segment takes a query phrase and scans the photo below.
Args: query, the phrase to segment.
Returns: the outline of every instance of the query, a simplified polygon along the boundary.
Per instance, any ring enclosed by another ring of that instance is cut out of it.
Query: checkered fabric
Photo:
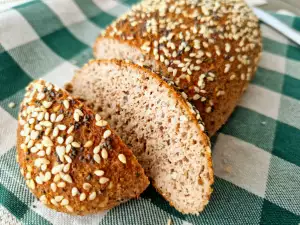
[[[166,225],[169,219],[175,224],[190,225],[195,224],[279,224],[300,224],[300,48],[266,25],[262,24],[264,50],[258,70],[254,79],[228,122],[213,139],[213,160],[215,175],[214,191],[209,204],[200,216],[183,215],[170,206],[152,187],[148,188],[139,200],[132,200],[113,209],[96,215],[81,217],[58,213],[43,206],[28,190],[22,177],[15,159],[16,149],[15,145],[18,107],[24,93],[24,87],[31,81],[38,78],[43,78],[61,86],[72,77],[74,72],[92,57],[91,47],[98,34],[118,16],[128,10],[135,0],[127,0],[117,2],[109,0],[54,0],[50,1],[34,1],[0,13],[0,223],[5,224],[94,224],[113,225],[122,224],[145,225]],[[300,18],[275,15],[289,26],[300,31]],[[8,106],[11,101],[17,104],[13,109]]]

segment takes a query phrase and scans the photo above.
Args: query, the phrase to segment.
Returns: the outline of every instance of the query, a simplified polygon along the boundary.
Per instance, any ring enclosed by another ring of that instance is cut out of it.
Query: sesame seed
[[[70,156],[66,155],[64,155],[65,160],[69,163],[72,163],[72,160]]]
[[[60,164],[58,165],[53,167],[51,171],[52,174],[54,175],[62,171],[64,167],[64,164]],[[60,178],[57,180],[58,181]]]
[[[123,164],[126,164],[126,158],[124,154],[120,154],[119,153],[118,158]]]
[[[104,171],[102,170],[98,170],[94,171],[94,174],[98,176],[103,176],[104,175]]]
[[[72,183],[73,182],[71,176],[67,174],[63,176],[62,179],[69,183]]]
[[[35,178],[36,183],[39,184],[43,184],[43,181],[41,177],[37,176]]]
[[[205,111],[206,113],[210,113],[212,108],[210,106],[206,108]]]
[[[44,204],[47,204],[48,201],[45,195],[41,195],[43,196],[40,196],[39,200]]]
[[[70,152],[72,147],[71,144],[67,144],[66,149],[66,153],[69,153]]]
[[[101,159],[99,154],[95,154],[94,153],[93,158],[98,164],[100,164]]]
[[[193,97],[193,100],[197,100],[200,99],[201,96],[199,94],[195,94]]]
[[[31,174],[32,173],[28,172],[26,174],[26,179],[31,179]]]
[[[57,187],[62,188],[63,188],[67,185],[66,184],[65,182],[59,182],[57,185]]]
[[[63,120],[64,116],[65,115],[62,114],[58,115],[55,121],[56,122],[61,122]]]
[[[31,153],[35,153],[39,151],[39,149],[35,147],[31,147],[30,150]]]
[[[230,69],[231,65],[229,64],[225,64],[225,66],[224,73],[228,73]]]
[[[106,149],[102,149],[101,154],[101,155],[103,159],[107,159],[108,157],[108,153]]]
[[[62,196],[55,196],[54,198],[56,202],[58,202],[62,201],[64,197]]]
[[[84,201],[86,198],[86,194],[85,193],[81,193],[79,199],[80,201]]]
[[[105,139],[107,138],[111,135],[111,131],[110,130],[106,130],[103,135],[104,140]]]
[[[45,156],[45,151],[42,150],[38,152],[37,155],[41,157]]]
[[[90,199],[90,201],[95,199],[96,197],[96,192],[95,191],[91,193],[90,194],[88,198],[89,201]]]
[[[87,190],[88,191],[92,186],[92,185],[88,183],[84,183],[83,185],[83,189]]]
[[[58,125],[57,126],[58,129],[64,131],[62,130],[66,130],[66,125],[60,124]]]
[[[46,150],[46,155],[50,155],[51,153],[51,147],[47,147]]]
[[[67,109],[69,109],[69,101],[68,100],[64,100],[63,103],[64,107]]]
[[[52,104],[52,102],[44,101],[43,100],[42,104],[46,109],[50,108]]]
[[[66,173],[69,171],[70,167],[71,164],[69,163],[65,165],[64,164],[63,172]]]
[[[105,177],[101,177],[99,180],[99,181],[100,184],[104,184],[108,182],[109,180],[109,179]]]
[[[100,151],[100,146],[99,145],[97,146],[93,149],[93,152],[94,154],[98,154]]]
[[[49,120],[49,116],[50,117],[48,112],[47,111],[44,115],[44,118],[47,122]]]
[[[56,192],[57,188],[56,184],[55,183],[51,183],[50,186],[51,190],[54,192]]]
[[[82,111],[79,109],[75,109],[75,114],[76,112],[79,116],[83,116],[84,115]]]
[[[235,73],[234,75],[233,73],[230,77],[230,80],[234,80],[236,77]]]
[[[79,119],[79,114],[75,112],[74,115],[74,120],[78,122],[79,122],[80,118]]]
[[[72,143],[74,139],[73,136],[68,136],[65,142],[66,146],[67,145]]]
[[[76,148],[80,148],[80,144],[77,142],[72,142],[71,145]]]
[[[54,182],[58,182],[61,178],[60,174],[56,174],[53,179]]]
[[[45,94],[41,92],[42,93],[38,93],[37,98],[37,100],[43,100],[44,99],[46,95]]]
[[[46,164],[42,164],[40,168],[41,168],[42,171],[46,171],[47,169],[47,165]]]
[[[55,112],[54,114],[53,112],[50,116],[50,120],[51,122],[55,122],[56,116]]]
[[[93,145],[93,141],[89,140],[90,141],[87,141],[84,145],[85,148],[91,147]]]
[[[77,188],[75,187],[73,187],[71,193],[73,197],[77,195],[78,193],[79,195],[79,192]]]
[[[51,128],[49,126],[45,131],[45,135],[48,136],[50,134],[51,130]]]
[[[42,126],[48,127],[52,127],[52,123],[49,121],[41,121],[39,124]]]
[[[100,121],[101,120],[101,116],[98,114],[96,114],[95,117],[96,121]]]
[[[73,212],[73,208],[71,206],[67,205],[65,206],[66,208],[69,212]]]
[[[51,199],[50,201],[53,205],[58,206],[58,203],[54,200],[56,199]]]
[[[68,199],[64,199],[61,201],[61,205],[64,206],[69,205],[69,200]]]
[[[53,130],[52,135],[53,137],[57,137],[59,132],[59,130],[56,126]]]
[[[57,139],[57,142],[60,144],[62,144],[64,141],[63,137],[59,136]]]
[[[74,125],[70,126],[72,127],[69,127],[68,131],[67,129],[67,134],[73,133],[72,132],[74,129]]]

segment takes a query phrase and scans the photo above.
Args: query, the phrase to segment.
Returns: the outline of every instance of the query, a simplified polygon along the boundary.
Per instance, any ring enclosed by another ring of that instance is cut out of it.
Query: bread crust
[[[147,64],[158,74],[173,81],[173,86],[184,92],[183,96],[199,110],[209,135],[212,136],[228,119],[246,88],[248,83],[254,76],[260,56],[262,47],[258,20],[252,11],[243,0],[229,1],[212,1],[205,6],[200,0],[194,4],[189,1],[169,1],[147,0],[135,6],[128,14],[121,17],[106,29],[104,33],[98,37],[94,45],[94,55],[98,59],[97,48],[101,47],[102,40],[107,39],[115,40],[140,51],[143,55],[143,60],[133,62],[141,64],[151,61],[154,65]],[[180,47],[182,43],[186,43],[185,47]],[[178,66],[184,63],[184,67]],[[169,38],[172,33],[173,37]]]
[[[115,64],[120,67],[124,67],[139,70],[144,73],[148,76],[153,78],[157,82],[159,86],[163,86],[168,89],[170,95],[179,102],[184,109],[188,115],[188,119],[197,127],[198,131],[199,139],[202,140],[202,143],[205,148],[205,157],[207,161],[207,165],[208,171],[207,176],[207,180],[210,186],[213,184],[214,180],[211,155],[210,141],[209,138],[204,131],[204,127],[202,125],[201,120],[197,119],[191,108],[188,104],[183,98],[181,94],[179,93],[158,75],[156,73],[152,72],[148,69],[133,63],[115,59],[109,60],[100,60],[94,59],[96,60],[91,60],[81,69],[82,71],[87,67],[94,63],[101,64]],[[155,188],[170,204],[170,205],[175,207],[179,211],[185,214],[191,213],[192,214],[197,214],[203,210],[206,204],[208,204],[209,199],[213,189],[210,188],[205,195],[203,204],[200,209],[183,210],[177,206],[173,204],[169,197],[158,188],[153,179],[151,182]],[[75,74],[73,78],[73,83],[76,78],[80,72]]]
[[[132,198],[136,198],[145,190],[149,183],[144,171],[131,151],[121,140],[112,129],[81,101],[70,96],[67,92],[41,80],[33,82],[29,85],[20,109],[17,138],[17,160],[30,191],[48,207],[64,213],[80,215],[91,214],[114,207]],[[82,112],[78,121],[74,117],[78,109]],[[43,92],[33,93],[35,87],[41,87]],[[58,146],[66,146],[65,151],[59,150]],[[37,113],[30,112],[34,106],[33,110],[40,109]],[[49,107],[45,102],[53,102]],[[58,136],[54,133],[58,127]],[[62,169],[58,169],[59,165],[64,165]],[[26,129],[31,129],[28,135]],[[25,141],[30,136],[30,142]],[[43,118],[38,115],[44,113]],[[46,130],[51,127],[50,133]],[[69,151],[67,145],[71,146]],[[44,98],[39,100],[44,94]],[[94,149],[99,146],[98,150]]]

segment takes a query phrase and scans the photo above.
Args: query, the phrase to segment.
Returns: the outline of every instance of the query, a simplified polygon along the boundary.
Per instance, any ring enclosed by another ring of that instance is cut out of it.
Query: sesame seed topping
[[[50,116],[50,120],[51,122],[55,122],[56,116],[55,112],[54,114],[53,112]]]
[[[85,193],[81,193],[79,199],[80,201],[84,201],[86,198],[86,194]]]
[[[77,195],[78,193],[79,195],[79,192],[77,188],[75,187],[73,187],[71,193],[72,191],[72,195],[73,197]]]
[[[101,116],[98,114],[96,114],[95,117],[96,121],[100,121],[101,120]]]
[[[73,212],[73,208],[71,206],[67,205],[65,207],[69,212]]]
[[[100,121],[96,121],[95,125],[96,123],[96,126],[98,126],[102,127],[107,126],[108,122],[107,124],[107,121],[103,120],[98,120]]]
[[[58,127],[57,128],[62,131],[65,130],[66,130],[66,125],[60,124],[56,126]]]
[[[101,159],[99,154],[95,154],[94,153],[93,158],[98,164],[100,164]]]
[[[69,200],[68,199],[64,199],[61,201],[61,205],[64,206],[69,205]]]
[[[59,182],[57,185],[57,187],[62,188],[63,188],[67,185],[66,184],[65,182]]]
[[[102,170],[98,170],[94,171],[94,174],[98,176],[103,176],[104,175],[104,171]]]
[[[107,159],[108,157],[108,153],[106,149],[102,149],[101,154],[101,155],[103,159]]]
[[[52,104],[52,102],[44,101],[43,100],[42,104],[46,109],[50,108]]]
[[[96,192],[95,191],[91,193],[90,194],[88,198],[89,201],[90,199],[90,201],[95,199],[96,197]]]
[[[63,120],[64,116],[65,115],[62,114],[58,115],[55,121],[56,122],[61,122]]]
[[[51,199],[50,201],[53,205],[58,206],[58,203],[54,200],[56,199]]]
[[[54,192],[56,192],[57,188],[56,184],[55,183],[51,183],[50,186],[51,190]]]
[[[93,149],[93,152],[94,154],[98,154],[100,151],[100,146],[99,145],[97,146]]]
[[[69,183],[72,183],[73,182],[71,176],[67,174],[66,174],[61,178],[64,180]]]
[[[73,136],[68,136],[65,142],[66,145],[67,143],[67,145],[72,143],[74,139]]]
[[[106,130],[103,135],[104,140],[105,139],[107,138],[111,135],[111,131],[110,130]]]
[[[119,153],[118,158],[123,164],[126,164],[126,158],[124,154],[120,154]]]
[[[109,180],[109,179],[105,177],[101,177],[99,180],[99,181],[100,184],[104,184],[108,182]]]
[[[80,148],[80,144],[77,142],[72,142],[71,145],[76,148]]]
[[[90,141],[87,141],[84,145],[85,148],[91,147],[93,145],[93,141],[89,140]]]
[[[69,127],[68,131],[67,129],[67,134],[71,134],[74,129],[74,125],[70,126],[72,127]]]
[[[61,200],[65,197],[61,196],[55,196],[54,198],[56,202],[58,202],[63,201]]]
[[[92,185],[88,183],[84,183],[83,185],[83,189],[88,191],[92,186]]]
[[[63,103],[64,107],[67,109],[69,109],[69,101],[68,100],[64,100]]]

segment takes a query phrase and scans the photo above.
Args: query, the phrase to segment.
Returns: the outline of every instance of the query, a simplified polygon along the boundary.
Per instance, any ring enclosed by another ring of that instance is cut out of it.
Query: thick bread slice
[[[209,135],[213,135],[226,121],[236,106],[249,81],[255,74],[262,47],[258,20],[252,11],[243,0],[145,0],[134,6],[130,12],[122,16],[105,30],[96,41],[94,47],[94,54],[97,59],[127,59],[139,64],[148,66],[158,74],[172,81],[182,92],[183,97],[189,100],[199,111],[202,117]]]
[[[129,199],[138,197],[146,188],[149,182],[142,168],[131,151],[111,129],[107,123],[80,101],[72,97],[65,91],[43,80],[36,80],[29,85],[20,109],[18,125],[17,146],[17,158],[23,175],[29,188],[38,199],[47,206],[61,212],[83,215],[98,212],[102,210],[109,209]]]
[[[211,186],[213,178],[210,143],[208,138],[203,131],[203,125],[198,122],[194,113],[179,94],[157,75],[144,68],[134,64],[115,60],[93,60],[82,68],[74,77],[70,88],[75,96],[79,96],[84,99],[104,118],[109,121],[111,125],[121,137],[131,148],[145,170],[146,175],[150,177],[155,188],[178,210],[183,213],[198,214],[208,202],[211,192]]]

